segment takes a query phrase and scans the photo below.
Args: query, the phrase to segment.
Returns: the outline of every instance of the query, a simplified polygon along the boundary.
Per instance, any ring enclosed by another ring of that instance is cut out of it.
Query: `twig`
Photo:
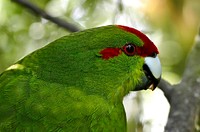
[[[59,26],[64,28],[72,32],[80,31],[79,30],[77,27],[70,23],[61,19],[57,18],[54,17],[50,15],[43,10],[38,7],[35,5],[31,3],[27,0],[10,0],[12,1],[19,4],[32,11],[37,15],[38,15],[58,25]]]

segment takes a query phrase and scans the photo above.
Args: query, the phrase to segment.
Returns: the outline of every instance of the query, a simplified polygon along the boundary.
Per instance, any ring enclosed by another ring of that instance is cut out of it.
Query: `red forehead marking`
[[[150,56],[154,53],[158,54],[159,52],[157,48],[154,44],[146,35],[139,31],[133,28],[125,26],[120,25],[116,25],[121,29],[122,29],[126,31],[134,34],[142,40],[144,44],[142,47],[138,47],[138,55],[143,56],[143,57]]]

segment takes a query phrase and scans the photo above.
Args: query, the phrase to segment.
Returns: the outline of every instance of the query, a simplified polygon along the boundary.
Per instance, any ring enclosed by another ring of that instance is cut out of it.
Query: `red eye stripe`
[[[102,56],[101,55],[102,58],[108,60],[106,59],[112,58],[121,54],[122,52],[120,48],[107,48],[103,49],[103,50],[99,52]]]
[[[119,55],[123,52],[128,56],[132,56],[137,55],[144,57],[147,56],[144,52],[143,54],[144,50],[143,52],[143,47],[139,47],[134,45],[135,44],[129,43],[127,44],[126,44],[121,48],[110,48],[112,47],[106,48],[104,49],[99,52],[100,55],[101,53],[101,57],[106,60],[110,59],[111,58],[115,57]],[[155,54],[158,54],[154,52],[151,56]]]
[[[112,47],[106,48],[104,49],[99,52],[100,55],[101,53],[101,57],[106,60],[117,56],[121,54],[123,51],[127,56],[131,56],[138,55],[142,54],[140,47],[138,47],[131,43],[127,43],[129,44],[125,44],[122,48],[110,48]]]

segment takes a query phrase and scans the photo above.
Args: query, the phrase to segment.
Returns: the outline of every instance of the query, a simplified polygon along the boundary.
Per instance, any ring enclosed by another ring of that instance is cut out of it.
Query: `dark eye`
[[[135,55],[136,52],[135,51],[136,49],[134,44],[130,43],[129,43],[125,45],[124,44],[123,49],[124,53],[128,55],[128,56],[132,56]]]

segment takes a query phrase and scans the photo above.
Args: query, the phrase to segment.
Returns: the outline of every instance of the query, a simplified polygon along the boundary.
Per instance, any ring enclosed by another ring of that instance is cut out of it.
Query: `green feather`
[[[126,55],[123,53],[116,57],[106,60],[102,59],[98,54],[102,49],[109,47],[121,47],[128,42],[133,42],[137,45],[142,46],[143,42],[136,36],[120,29],[116,26],[108,26],[87,30],[80,32],[74,33],[68,36],[63,37],[32,53],[9,68],[0,75],[0,131],[121,131],[126,131],[126,121],[124,109],[122,104],[122,100],[124,96],[134,89],[135,86],[141,81],[140,78],[143,74],[141,70],[144,60],[142,57],[136,56],[131,57]]]

